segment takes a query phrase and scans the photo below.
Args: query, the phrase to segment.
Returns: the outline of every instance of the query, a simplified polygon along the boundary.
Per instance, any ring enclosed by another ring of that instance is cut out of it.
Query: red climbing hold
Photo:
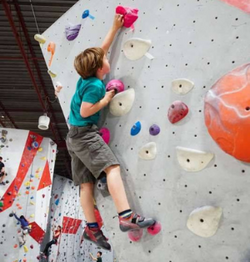
[[[143,229],[140,229],[136,230],[132,230],[128,232],[128,236],[130,240],[134,242],[138,242],[141,238],[143,235]]]
[[[155,224],[147,228],[148,233],[152,235],[154,235],[158,234],[161,230],[161,224],[158,222],[155,223]]]
[[[174,124],[175,123],[179,122],[181,120],[187,115],[189,110],[186,104],[181,101],[176,101],[172,103],[168,111],[168,118],[170,122]]]

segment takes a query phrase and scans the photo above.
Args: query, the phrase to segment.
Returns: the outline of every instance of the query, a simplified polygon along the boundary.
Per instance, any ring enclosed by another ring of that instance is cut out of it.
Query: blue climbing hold
[[[55,201],[55,205],[58,205],[59,203],[59,199],[58,199]]]
[[[85,10],[82,15],[82,17],[83,19],[88,17],[89,15],[89,10]]]
[[[135,136],[136,135],[140,132],[141,128],[141,124],[139,120],[138,122],[135,123],[131,129],[131,133],[130,131],[131,136]]]
[[[34,196],[31,196],[30,199],[34,199]]]
[[[32,148],[37,149],[39,146],[38,142],[34,141],[33,143],[32,141]]]
[[[89,10],[85,10],[82,15],[83,20],[84,19],[88,17],[92,19],[93,20],[96,18],[90,14]]]
[[[59,216],[61,216],[61,213],[59,213]]]

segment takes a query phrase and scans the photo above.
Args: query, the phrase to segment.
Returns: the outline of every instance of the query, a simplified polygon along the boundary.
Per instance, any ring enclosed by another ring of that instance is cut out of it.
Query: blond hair
[[[96,47],[92,47],[94,48],[89,48],[80,53],[75,59],[74,62],[74,66],[79,75],[84,79],[85,79],[92,76],[96,76],[97,70],[103,67],[103,58],[105,54],[102,48]]]

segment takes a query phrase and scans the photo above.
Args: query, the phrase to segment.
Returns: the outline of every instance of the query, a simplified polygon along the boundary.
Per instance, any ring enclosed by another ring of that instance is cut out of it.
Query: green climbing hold
[[[3,207],[4,205],[2,201],[0,201],[0,207]]]

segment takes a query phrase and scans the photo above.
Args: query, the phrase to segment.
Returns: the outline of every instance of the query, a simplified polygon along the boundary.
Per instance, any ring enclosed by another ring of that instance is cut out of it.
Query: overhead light
[[[47,130],[49,128],[50,118],[48,117],[46,113],[45,114],[39,117],[38,124],[38,128],[42,130]]]

